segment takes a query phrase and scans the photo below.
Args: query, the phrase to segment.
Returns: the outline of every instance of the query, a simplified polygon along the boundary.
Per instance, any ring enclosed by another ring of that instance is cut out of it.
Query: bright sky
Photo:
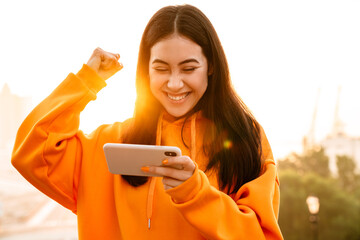
[[[210,18],[218,33],[228,58],[233,83],[237,91],[265,129],[276,157],[282,157],[292,151],[301,151],[301,139],[309,131],[318,89],[320,89],[318,110],[315,131],[317,140],[321,140],[331,131],[334,115],[338,86],[342,85],[340,100],[340,116],[346,125],[345,131],[352,136],[360,136],[360,5],[360,1],[352,0],[328,0],[324,1],[312,0],[293,1],[285,0],[272,1],[266,0],[242,1],[165,1],[155,0],[127,1],[103,0],[95,1],[65,0],[59,1],[37,0],[0,0],[0,68],[1,72],[0,89],[7,82],[12,92],[21,96],[32,96],[33,104],[37,104],[45,97],[71,72],[77,72],[90,56],[94,48],[101,47],[105,50],[120,53],[125,68],[108,81],[108,87],[100,92],[96,101],[90,103],[81,115],[81,128],[86,132],[92,132],[99,124],[123,120],[132,116],[135,97],[134,80],[139,42],[147,21],[159,8],[171,4],[189,3],[198,7]]]

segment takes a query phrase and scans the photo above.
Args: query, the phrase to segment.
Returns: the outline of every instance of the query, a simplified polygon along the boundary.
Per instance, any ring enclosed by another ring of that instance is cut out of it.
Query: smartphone
[[[104,152],[106,159],[109,171],[114,174],[137,176],[161,176],[141,171],[141,168],[145,166],[164,166],[161,162],[169,157],[181,156],[181,151],[178,147],[172,146],[143,145],[136,144],[105,143],[103,147]],[[176,168],[181,169],[182,166],[171,166]]]

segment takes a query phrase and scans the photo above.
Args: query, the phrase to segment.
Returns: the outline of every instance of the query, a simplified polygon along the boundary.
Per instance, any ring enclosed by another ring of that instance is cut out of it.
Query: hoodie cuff
[[[106,84],[105,80],[100,77],[92,68],[85,64],[84,63],[81,69],[76,75],[94,94],[97,94],[100,90],[106,86]]]
[[[197,165],[195,162],[196,166],[196,167],[192,176],[183,183],[176,187],[168,190],[165,192],[170,195],[174,203],[179,204],[187,202],[195,198],[196,194],[200,191],[202,183],[200,173]]]

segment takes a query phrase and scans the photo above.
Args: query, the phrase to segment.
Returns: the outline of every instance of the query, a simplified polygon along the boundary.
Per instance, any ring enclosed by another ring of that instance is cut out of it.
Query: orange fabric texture
[[[162,184],[161,178],[157,177],[138,187],[131,186],[118,175],[111,174],[108,170],[103,151],[103,144],[110,142],[121,142],[121,132],[129,126],[130,120],[101,126],[92,133],[88,135],[79,130],[79,115],[89,101],[96,99],[96,95],[107,83],[86,65],[76,74],[71,74],[42,102],[25,119],[18,132],[12,156],[12,163],[23,176],[38,189],[65,207],[77,214],[79,239],[245,239],[283,239],[277,222],[279,207],[279,185],[275,163],[268,142],[263,133],[263,172],[258,178],[242,186],[237,193],[230,196],[219,190],[215,173],[203,173],[208,160],[202,151],[202,138],[210,121],[198,114],[185,123],[183,137],[188,148],[184,145],[181,134],[183,120],[175,120],[168,116],[164,116],[160,123],[161,129],[158,141],[163,145],[179,146],[183,154],[194,157],[196,168],[192,177],[178,187],[165,191]],[[151,218],[151,227],[149,228],[149,218]]]

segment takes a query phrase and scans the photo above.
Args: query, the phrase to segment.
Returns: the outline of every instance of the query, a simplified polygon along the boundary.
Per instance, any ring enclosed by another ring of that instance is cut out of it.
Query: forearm
[[[74,183],[74,175],[78,171],[81,157],[81,144],[78,137],[79,115],[88,102],[96,98],[96,92],[102,88],[105,84],[90,68],[85,65],[77,75],[71,74],[43,101],[32,111],[19,128],[12,155],[12,163],[23,176],[37,188],[52,198],[69,208],[74,208],[75,195],[73,187],[77,184]]]
[[[168,192],[172,198],[176,207],[180,210],[186,220],[201,232],[204,237],[208,239],[282,239],[280,231],[278,227],[277,222],[274,203],[278,205],[278,202],[273,200],[278,198],[277,185],[276,181],[272,173],[268,172],[248,184],[245,184],[235,195],[231,197],[211,186],[206,176],[203,172],[197,170],[192,179],[177,189],[169,190]]]

